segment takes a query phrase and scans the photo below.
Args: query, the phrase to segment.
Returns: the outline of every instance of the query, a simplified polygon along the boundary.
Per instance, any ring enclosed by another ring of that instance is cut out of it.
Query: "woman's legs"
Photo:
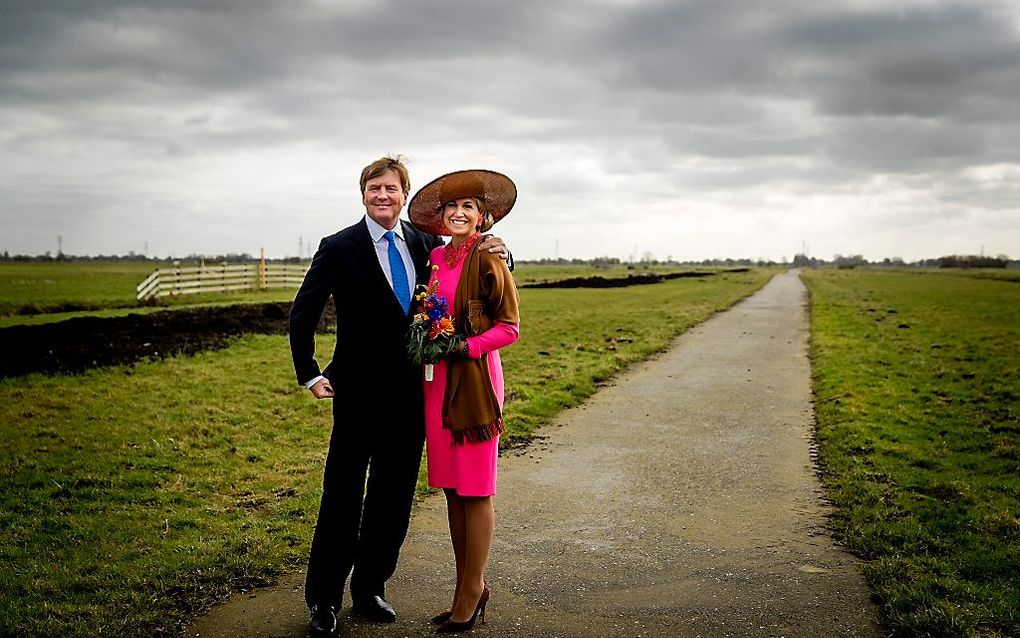
[[[494,528],[494,511],[492,497],[469,497],[455,496],[460,502],[464,516],[463,555],[463,559],[458,559],[458,583],[451,621],[464,622],[471,618],[480,599],[484,588],[484,574],[489,554]],[[454,537],[455,553],[457,541],[453,531],[453,517],[451,516],[451,536]]]
[[[456,585],[451,610],[455,606],[458,596],[465,563],[467,530],[466,529],[466,515],[463,500],[457,494],[455,489],[444,489],[447,502],[448,520],[452,544],[454,549],[456,570]]]

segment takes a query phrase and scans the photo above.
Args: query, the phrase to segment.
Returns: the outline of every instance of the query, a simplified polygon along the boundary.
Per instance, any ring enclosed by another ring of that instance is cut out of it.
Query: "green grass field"
[[[0,563],[6,567],[0,585],[0,636],[173,636],[198,611],[229,593],[271,582],[280,573],[304,563],[321,488],[321,475],[331,421],[328,402],[316,402],[294,382],[286,336],[243,337],[228,349],[133,366],[108,368],[73,377],[34,375],[0,381]],[[759,288],[772,274],[764,270],[610,290],[522,290],[522,339],[503,353],[508,392],[506,445],[523,441],[562,408],[578,403],[625,366],[665,347],[673,337]],[[319,337],[319,361],[327,361],[333,339]]]
[[[202,306],[239,303],[291,301],[297,288],[280,288],[263,291],[241,291],[167,296],[144,304],[136,299],[135,287],[155,269],[169,267],[169,263],[138,262],[0,262],[0,328],[12,325],[47,323],[85,315],[102,317],[151,312],[169,307]],[[604,269],[580,265],[544,265],[520,264],[515,271],[515,280],[521,285],[531,283],[597,275],[608,278],[621,277],[640,272],[666,273],[694,269],[677,266],[630,267],[619,265]]]
[[[14,314],[27,305],[39,311],[61,308],[69,310],[88,310],[130,305],[136,305],[135,287],[150,273],[162,265],[149,262],[4,262],[0,264],[0,315]]]
[[[810,271],[804,275],[812,296],[812,351],[818,432],[828,494],[838,507],[833,522],[845,545],[866,559],[866,576],[880,604],[887,628],[897,636],[965,636],[1000,637],[1020,635],[1020,287],[1017,282],[967,274],[855,271]]]
[[[273,289],[266,291],[246,291],[227,293],[209,293],[163,297],[149,302],[139,302],[136,297],[136,286],[154,270],[169,265],[151,262],[8,262],[0,264],[0,328],[12,325],[54,322],[77,316],[119,316],[131,313],[147,313],[169,307],[279,301],[290,301],[297,289]]]
[[[998,269],[986,268],[982,269],[972,268],[960,268],[958,269],[936,270],[926,270],[920,271],[926,274],[943,275],[950,275],[983,279],[991,279],[1015,282],[1020,282],[1020,270],[1014,269]]]

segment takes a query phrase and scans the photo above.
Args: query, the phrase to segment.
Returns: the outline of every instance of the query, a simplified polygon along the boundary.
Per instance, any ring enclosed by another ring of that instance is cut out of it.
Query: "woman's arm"
[[[518,309],[519,299],[514,280],[505,262],[490,254],[483,254],[481,263],[482,293],[486,301],[487,313],[493,321],[493,326],[481,334],[467,338],[467,355],[472,358],[479,358],[484,354],[507,346],[518,340],[520,332],[519,313]]]
[[[519,324],[514,324],[502,322],[496,322],[493,327],[476,336],[467,337],[467,356],[475,359],[479,358],[484,354],[510,345],[519,339]]]

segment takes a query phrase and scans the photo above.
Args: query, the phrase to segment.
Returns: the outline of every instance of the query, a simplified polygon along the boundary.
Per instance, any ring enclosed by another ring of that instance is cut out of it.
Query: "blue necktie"
[[[391,273],[392,283],[397,299],[406,315],[410,306],[410,292],[404,262],[395,243],[394,232],[388,231],[383,235],[389,243],[388,250],[388,259]]]

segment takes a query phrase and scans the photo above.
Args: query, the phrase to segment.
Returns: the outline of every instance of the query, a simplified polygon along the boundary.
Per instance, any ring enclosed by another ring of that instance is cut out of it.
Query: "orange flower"
[[[440,333],[446,336],[452,336],[455,330],[453,323],[450,317],[446,316],[440,319],[439,323]]]

